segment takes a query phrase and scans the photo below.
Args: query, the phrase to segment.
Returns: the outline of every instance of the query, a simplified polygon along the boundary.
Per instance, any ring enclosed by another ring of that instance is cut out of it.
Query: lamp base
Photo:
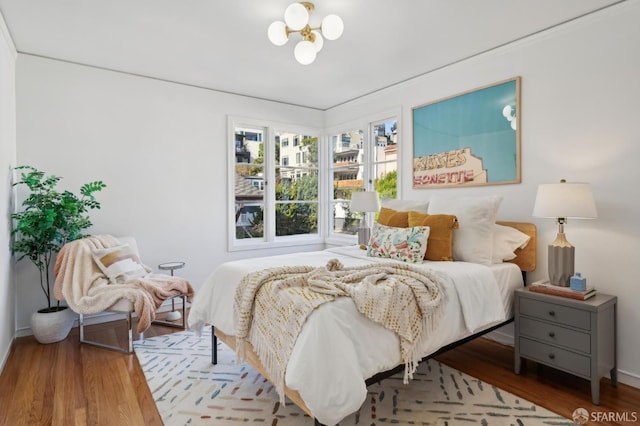
[[[366,245],[369,243],[370,235],[370,228],[366,227],[360,227],[358,230],[358,244],[361,245]]]
[[[571,246],[570,247],[562,246],[548,245],[548,269],[550,284],[569,288],[570,285],[570,277],[574,275],[575,247]]]

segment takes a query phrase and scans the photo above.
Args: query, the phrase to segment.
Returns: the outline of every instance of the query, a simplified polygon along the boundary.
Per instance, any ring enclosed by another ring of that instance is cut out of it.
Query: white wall
[[[10,241],[11,221],[10,216],[13,211],[12,169],[15,165],[16,156],[15,65],[17,54],[1,13],[0,14],[0,201],[2,217],[0,221],[0,372],[8,356],[15,332],[16,299],[15,282],[15,272],[13,260],[10,250]]]
[[[400,106],[403,112],[401,149],[402,193],[405,199],[427,199],[433,194],[460,195],[502,194],[504,198],[498,219],[534,222],[539,227],[538,267],[528,280],[540,279],[546,276],[546,246],[554,239],[557,227],[552,220],[532,218],[531,214],[538,184],[558,182],[561,178],[592,183],[599,216],[596,220],[571,220],[565,228],[568,238],[576,247],[576,268],[600,291],[618,296],[618,362],[622,381],[640,387],[640,311],[638,307],[640,287],[634,278],[636,257],[640,250],[640,199],[637,194],[640,181],[640,127],[638,123],[640,92],[638,74],[640,67],[640,2],[628,2],[517,43],[446,68],[333,109],[326,113],[326,125],[330,126],[392,106]],[[453,189],[413,190],[411,184],[412,144],[412,107],[518,75],[522,77],[522,184]]]
[[[322,113],[312,110],[231,95],[22,55],[17,62],[17,104],[18,164],[29,164],[64,177],[63,184],[74,190],[87,180],[102,179],[110,186],[99,197],[105,207],[92,215],[95,232],[136,235],[146,264],[154,266],[163,261],[182,260],[188,262],[183,274],[198,288],[211,270],[222,261],[264,253],[226,251],[226,116],[233,115],[328,127],[397,107],[402,109],[401,190],[405,198],[428,198],[432,191],[411,189],[411,107],[520,74],[522,78],[522,184],[437,190],[438,194],[502,194],[504,199],[499,218],[535,222],[539,229],[539,268],[528,278],[533,281],[546,275],[546,244],[554,239],[556,229],[554,222],[530,217],[537,184],[566,180],[592,182],[600,217],[592,221],[571,221],[566,229],[569,240],[577,247],[576,266],[600,291],[619,296],[619,364],[621,380],[640,388],[640,336],[634,328],[640,324],[640,311],[636,308],[640,288],[634,281],[633,256],[640,252],[639,202],[636,187],[640,181],[637,160],[640,153],[640,127],[636,126],[640,93],[637,75],[640,65],[640,7],[637,2],[627,2],[520,42],[440,70]],[[27,328],[29,313],[42,306],[42,298],[35,282],[35,269],[26,261],[18,266],[18,332]]]
[[[186,267],[178,272],[198,288],[218,264],[236,258],[258,256],[257,251],[227,253],[227,115],[250,117],[322,128],[323,114],[319,111],[237,96],[20,54],[17,62],[18,164],[28,164],[50,173],[62,176],[61,188],[77,191],[82,184],[94,180],[103,180],[109,187],[96,195],[103,208],[90,213],[94,226],[89,232],[136,236],[143,262],[153,268],[162,262],[178,260],[186,262]],[[37,284],[37,269],[28,261],[18,262],[18,334],[26,333],[31,312],[43,306],[45,299]],[[288,249],[279,249],[272,254],[285,253]],[[289,252],[302,249],[294,246]]]

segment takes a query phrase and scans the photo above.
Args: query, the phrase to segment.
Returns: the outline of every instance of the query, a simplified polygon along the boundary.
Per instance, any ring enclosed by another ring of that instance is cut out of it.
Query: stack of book
[[[539,281],[533,283],[528,286],[529,291],[554,295],[557,296],[570,298],[578,300],[585,300],[597,294],[595,288],[588,286],[585,291],[581,291],[573,290],[569,287],[564,287],[550,284],[549,281]]]

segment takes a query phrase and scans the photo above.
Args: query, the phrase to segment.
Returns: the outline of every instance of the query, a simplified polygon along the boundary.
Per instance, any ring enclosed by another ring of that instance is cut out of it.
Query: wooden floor
[[[30,336],[16,339],[4,370],[0,376],[0,425],[163,425],[135,355],[129,355],[78,343],[78,329],[73,329],[69,337],[63,342],[45,345],[39,344]],[[601,406],[591,404],[589,382],[548,368],[540,368],[530,361],[521,375],[513,374],[513,348],[481,338],[438,356],[439,361],[547,408],[570,419],[575,408],[581,407],[593,412],[614,413],[618,416],[635,414],[640,422],[640,390],[621,384],[615,389],[606,378],[601,381]],[[106,338],[105,343],[117,342],[112,325],[96,325],[93,330]],[[173,327],[153,326],[145,333],[145,337],[175,332]],[[631,425],[623,421],[588,423]],[[124,336],[124,321],[120,326],[120,335]]]

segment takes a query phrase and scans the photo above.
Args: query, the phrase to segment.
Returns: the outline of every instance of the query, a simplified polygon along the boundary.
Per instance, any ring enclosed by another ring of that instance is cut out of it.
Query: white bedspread
[[[285,381],[288,387],[298,392],[317,420],[326,425],[334,425],[361,406],[366,396],[365,380],[377,373],[395,367],[401,363],[398,338],[394,333],[371,321],[359,313],[350,298],[340,298],[333,302],[323,304],[309,316],[298,338],[287,367]],[[443,277],[446,299],[439,327],[425,342],[421,352],[423,356],[430,355],[441,347],[508,319],[503,295],[507,296],[513,291],[500,289],[491,268],[476,264],[461,262],[423,262],[423,267],[432,269]],[[234,335],[233,301],[236,285],[246,273],[266,268],[285,265],[301,265],[320,266],[337,257],[346,267],[388,260],[369,257],[355,245],[318,251],[234,261],[219,266],[196,294],[192,303],[189,316],[189,326],[199,332],[205,324],[212,324],[226,334]],[[511,265],[519,273],[518,266]]]

